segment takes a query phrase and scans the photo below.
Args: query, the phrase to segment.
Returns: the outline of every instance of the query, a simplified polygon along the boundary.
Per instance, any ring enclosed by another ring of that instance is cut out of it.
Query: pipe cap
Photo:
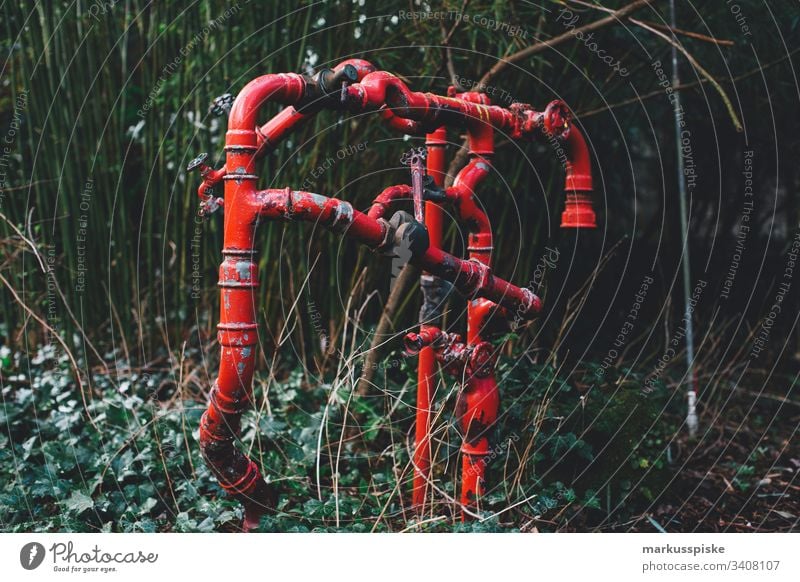
[[[561,228],[597,228],[596,215],[592,206],[592,201],[590,195],[583,193],[567,193],[565,208],[562,214],[561,224]]]

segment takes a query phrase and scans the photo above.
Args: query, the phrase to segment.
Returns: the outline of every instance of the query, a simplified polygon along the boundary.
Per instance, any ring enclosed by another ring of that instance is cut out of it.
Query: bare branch
[[[701,74],[716,90],[720,96],[737,131],[739,132],[743,131],[742,125],[730,100],[722,87],[707,70],[703,68],[685,48],[667,35],[636,19],[630,17],[631,22],[649,31],[658,36],[680,51]]]
[[[499,61],[482,77],[478,84],[479,87],[489,84],[493,78],[512,64],[525,59],[533,55],[573,39],[579,34],[594,31],[616,23],[638,9],[651,4],[652,0],[637,0],[609,14],[609,16],[580,27],[568,31],[551,39],[534,44]]]

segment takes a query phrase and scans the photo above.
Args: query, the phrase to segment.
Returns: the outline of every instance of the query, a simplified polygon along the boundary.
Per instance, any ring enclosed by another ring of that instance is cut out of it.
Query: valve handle
[[[412,196],[414,204],[414,215],[417,222],[424,223],[424,207],[423,203],[425,186],[425,179],[427,175],[425,161],[427,157],[427,150],[423,147],[417,147],[405,152],[401,158],[401,163],[410,167],[412,178]]]
[[[203,170],[209,167],[204,163],[208,157],[208,153],[204,152],[193,159],[187,164],[186,171],[189,172],[199,168],[202,174],[205,170]]]
[[[410,331],[404,338],[405,355],[412,356],[418,355],[425,346],[424,339],[418,334]]]
[[[201,201],[198,213],[202,218],[206,218],[218,210],[223,205],[224,199],[209,195]]]
[[[218,210],[223,204],[223,199],[216,197],[211,194],[202,195],[203,190],[201,187],[201,200],[200,207],[198,212],[201,217],[206,217]],[[208,173],[213,169],[205,163],[208,157],[207,153],[203,152],[189,162],[186,168],[187,173],[198,169],[201,175],[205,178]]]
[[[225,93],[214,98],[209,108],[210,113],[216,116],[226,116],[230,113],[235,97],[229,93]]]

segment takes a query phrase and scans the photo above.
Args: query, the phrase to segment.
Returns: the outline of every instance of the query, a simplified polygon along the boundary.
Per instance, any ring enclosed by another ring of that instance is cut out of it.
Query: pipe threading
[[[257,265],[248,259],[240,257],[226,257],[221,264],[218,286],[223,288],[238,289],[256,288],[260,285],[257,276]]]

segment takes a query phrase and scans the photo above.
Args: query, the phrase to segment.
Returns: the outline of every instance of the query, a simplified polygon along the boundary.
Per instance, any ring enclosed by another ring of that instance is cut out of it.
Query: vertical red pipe
[[[256,463],[237,447],[242,415],[252,402],[252,381],[256,356],[257,328],[255,304],[258,276],[254,253],[255,226],[260,209],[256,195],[255,159],[258,143],[255,127],[258,109],[268,100],[294,104],[304,95],[305,81],[299,74],[262,76],[250,82],[240,93],[231,109],[226,137],[226,167],[231,169],[225,176],[225,196],[223,260],[219,270],[220,304],[220,321],[217,327],[221,353],[218,376],[210,392],[208,407],[200,422],[200,446],[205,460],[225,491],[238,499],[245,506],[244,529],[253,529],[266,509],[274,504],[274,494],[264,480]]]
[[[201,421],[200,439],[201,449],[209,465],[224,489],[242,502],[245,508],[244,528],[248,530],[257,526],[261,515],[271,502],[271,495],[255,462],[243,454],[236,446],[243,412],[251,403],[257,332],[255,297],[258,281],[257,265],[254,261],[255,211],[251,201],[256,191],[253,163],[256,146],[256,133],[252,131],[229,131],[226,149],[228,167],[241,168],[241,174],[225,176],[225,203],[223,260],[219,272],[219,285],[221,294],[218,333],[221,354],[218,377],[211,390],[209,406]]]
[[[489,445],[488,432],[496,421],[499,408],[499,392],[493,372],[486,376],[478,376],[476,371],[468,371],[468,376],[456,406],[456,413],[460,420],[463,437],[461,499],[462,506],[475,510],[480,509],[480,500],[484,492],[484,479]],[[474,120],[468,128],[468,133],[471,161],[466,170],[464,183],[470,191],[462,203],[461,214],[468,214],[471,219],[468,249],[470,258],[490,266],[493,242],[490,224],[484,212],[477,204],[474,189],[488,174],[494,152],[493,129],[489,123]],[[483,327],[496,304],[486,299],[476,297],[467,303],[467,344],[473,346],[484,341]],[[466,93],[461,98],[486,105],[491,104],[485,94]],[[468,515],[462,512],[462,519],[468,519]]]
[[[435,384],[436,364],[434,352],[431,347],[425,347],[419,354],[418,366],[417,409],[416,413],[413,488],[412,500],[415,507],[423,513],[428,492],[431,452],[430,441],[430,413],[432,396]],[[436,185],[444,187],[445,170],[446,129],[441,127],[426,136],[428,174],[432,176]],[[440,249],[442,240],[442,209],[437,203],[425,202],[425,221],[428,231],[431,245]],[[425,272],[422,278],[433,277]],[[420,329],[424,330],[427,326],[423,324]],[[434,325],[438,322],[428,322]]]

